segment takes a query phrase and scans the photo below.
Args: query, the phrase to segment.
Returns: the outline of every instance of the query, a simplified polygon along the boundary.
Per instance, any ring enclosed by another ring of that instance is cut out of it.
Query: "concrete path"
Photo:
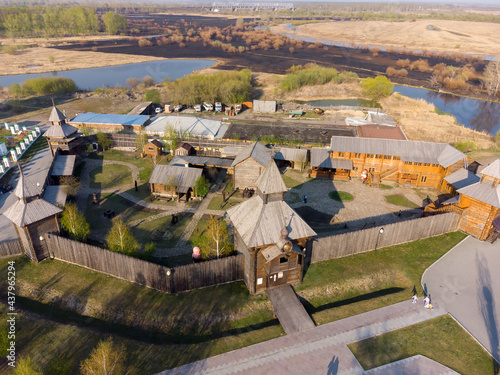
[[[437,302],[456,319],[500,362],[499,346],[500,326],[500,240],[493,244],[479,241],[473,237],[468,237],[456,246],[424,272],[422,279],[423,288],[430,294],[432,301]]]
[[[219,375],[238,374],[273,374],[277,375],[304,374],[364,374],[365,372],[346,345],[358,341],[411,325],[446,314],[445,310],[441,308],[436,303],[433,310],[425,309],[421,303],[413,304],[409,301],[403,302],[316,327],[309,330],[281,337],[199,361],[159,373],[163,375],[190,374],[215,374]],[[430,372],[421,372],[427,374],[447,374],[449,370],[438,372],[442,365],[437,364],[433,366],[427,366]],[[399,373],[412,374],[413,361],[403,362],[404,370]]]
[[[266,293],[273,307],[274,312],[278,318],[280,323],[287,334],[289,334],[311,329],[316,326],[295,293],[291,285],[286,284],[277,287],[266,289]]]
[[[447,375],[460,374],[422,355],[417,355],[412,357],[411,357],[385,365],[369,370],[364,373],[366,375]]]

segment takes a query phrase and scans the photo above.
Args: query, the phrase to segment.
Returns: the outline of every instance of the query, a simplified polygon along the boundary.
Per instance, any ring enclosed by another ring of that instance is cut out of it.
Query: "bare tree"
[[[495,96],[499,93],[500,89],[500,59],[489,62],[485,69],[483,77],[483,83],[487,92],[491,96]]]

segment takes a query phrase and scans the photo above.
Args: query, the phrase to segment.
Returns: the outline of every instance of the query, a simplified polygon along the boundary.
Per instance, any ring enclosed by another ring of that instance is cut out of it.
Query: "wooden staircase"
[[[371,182],[373,185],[374,183],[378,186],[376,187],[380,187],[380,186],[382,179],[386,178],[389,176],[394,174],[395,173],[399,172],[399,166],[394,166],[394,167],[377,174],[374,174],[373,172]]]
[[[463,215],[464,211],[465,210],[452,204],[438,206],[437,207],[435,203],[431,203],[425,207],[423,214],[423,216],[428,216],[433,215],[450,212],[454,212],[461,216]]]

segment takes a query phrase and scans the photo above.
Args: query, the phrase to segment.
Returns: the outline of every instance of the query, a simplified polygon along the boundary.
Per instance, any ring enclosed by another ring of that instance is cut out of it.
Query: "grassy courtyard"
[[[418,208],[419,206],[412,202],[402,195],[398,194],[394,194],[396,195],[389,195],[385,196],[386,201],[389,203],[400,206],[408,208]]]
[[[341,202],[348,202],[353,200],[354,198],[355,197],[351,194],[347,192],[341,191],[332,191],[328,194],[331,199]]]
[[[498,374],[491,357],[451,316],[446,315],[440,317],[354,343],[348,345],[362,366],[366,370],[419,354],[423,355],[440,363],[464,375],[485,374]]]
[[[144,222],[132,227],[132,232],[137,241],[142,244],[145,244],[152,241],[156,244],[157,248],[169,248],[174,247],[191,220],[191,216],[178,216],[178,222],[174,225],[171,224],[172,216],[168,215],[150,221]]]
[[[89,173],[91,179],[90,188],[107,189],[119,187],[123,185],[131,184],[133,182],[131,173],[130,169],[126,166],[118,164],[107,164],[109,165],[104,165],[93,170]]]

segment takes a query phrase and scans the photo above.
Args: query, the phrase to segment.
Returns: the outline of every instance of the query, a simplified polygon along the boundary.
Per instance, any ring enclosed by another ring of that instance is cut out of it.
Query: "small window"
[[[154,148],[150,146],[148,146],[148,151],[154,151]]]
[[[339,157],[344,157],[344,152],[340,152],[338,153]]]
[[[426,182],[426,176],[422,176],[421,178],[421,182]]]
[[[289,262],[288,261],[288,258],[286,257],[281,257],[280,260],[280,264],[285,263]]]
[[[390,160],[391,158],[391,156],[390,155],[386,155],[385,154],[384,159]]]
[[[258,278],[257,281],[257,285],[262,285],[263,283],[263,278]]]

